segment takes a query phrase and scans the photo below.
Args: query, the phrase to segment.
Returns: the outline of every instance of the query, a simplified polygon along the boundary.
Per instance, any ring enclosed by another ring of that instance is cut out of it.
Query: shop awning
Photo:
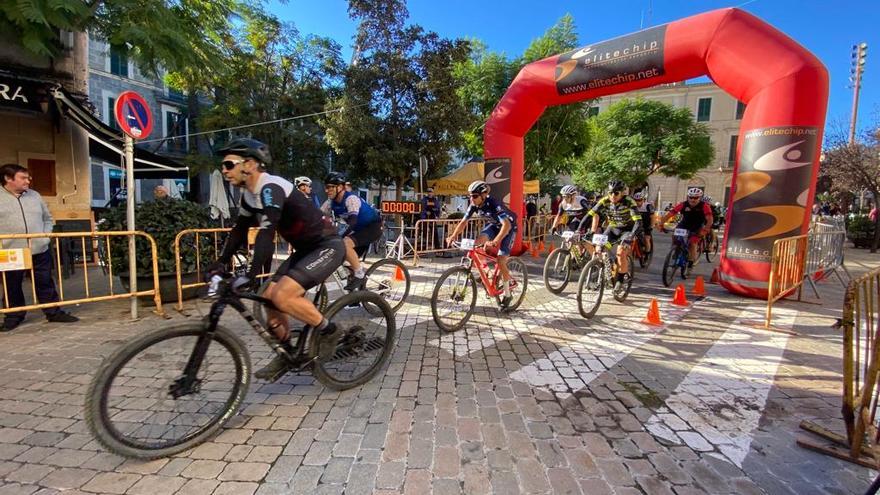
[[[90,143],[90,156],[112,164],[122,165],[123,138],[121,132],[110,127],[85,108],[62,87],[58,87],[51,92],[61,114],[69,118],[85,129],[89,137]],[[188,168],[169,158],[156,154],[136,145],[134,153],[135,157],[134,174],[136,179],[188,178]]]

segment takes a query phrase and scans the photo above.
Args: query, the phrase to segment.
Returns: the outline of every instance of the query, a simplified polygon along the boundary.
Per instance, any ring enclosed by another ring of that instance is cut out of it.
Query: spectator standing
[[[30,189],[30,176],[26,168],[16,164],[7,164],[0,167],[0,175],[3,181],[3,189],[0,193],[0,234],[51,233],[54,223],[47,206],[38,192]],[[36,238],[29,240],[23,239],[2,241],[0,248],[9,249],[28,248],[30,243],[33,271],[33,281],[38,303],[50,303],[59,301],[52,276],[53,259],[49,247],[50,242],[48,238]],[[5,277],[9,308],[24,306],[26,302],[22,288],[23,281],[26,270],[5,271]],[[75,322],[79,319],[57,308],[42,309],[49,322]],[[26,311],[6,314],[1,331],[9,331],[20,325],[25,317]]]
[[[422,199],[422,206],[420,215],[420,219],[425,220],[435,220],[440,218],[441,212],[440,201],[434,194],[434,189],[429,187],[426,194]],[[426,230],[424,234],[426,239],[430,237],[432,240],[431,249],[441,249],[444,247],[440,242],[440,238],[436,222],[432,222],[425,226]]]
[[[876,223],[877,221],[878,211],[876,205],[871,204],[871,208],[868,214],[869,218],[872,223]]]

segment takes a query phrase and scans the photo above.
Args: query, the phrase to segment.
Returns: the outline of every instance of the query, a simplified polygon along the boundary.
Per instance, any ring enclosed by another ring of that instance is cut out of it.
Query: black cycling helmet
[[[345,174],[341,172],[330,172],[323,181],[327,185],[345,185],[348,180]]]
[[[607,191],[611,193],[623,191],[626,187],[623,181],[619,180],[609,180]]]
[[[229,154],[239,155],[239,156],[251,158],[266,166],[271,165],[272,160],[268,145],[257,140],[249,138],[237,138],[230,141],[225,145],[217,150],[216,154],[221,156]]]

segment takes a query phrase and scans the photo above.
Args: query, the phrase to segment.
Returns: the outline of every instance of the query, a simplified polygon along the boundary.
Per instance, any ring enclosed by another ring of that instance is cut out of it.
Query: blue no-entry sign
[[[147,137],[151,133],[153,125],[152,116],[148,105],[142,96],[135,92],[131,91],[126,91],[118,96],[115,105],[115,116],[121,130],[136,140]]]

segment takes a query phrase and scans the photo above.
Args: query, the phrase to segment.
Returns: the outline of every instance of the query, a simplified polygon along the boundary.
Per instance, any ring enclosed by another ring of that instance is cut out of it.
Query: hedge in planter
[[[847,220],[847,237],[853,244],[857,248],[865,248],[870,247],[874,234],[874,225],[867,215],[857,215]]]
[[[138,204],[135,208],[135,217],[136,229],[148,233],[155,239],[157,248],[157,262],[160,274],[176,273],[176,258],[174,254],[174,241],[180,231],[188,229],[210,228],[214,226],[207,208],[192,202],[184,200],[165,199]],[[152,276],[152,259],[150,243],[145,238],[137,238],[136,247],[136,268],[138,276]],[[122,204],[108,212],[100,226],[101,231],[127,231],[126,212],[126,205]],[[128,272],[128,241],[120,238],[111,243],[111,256],[115,273],[122,274]],[[195,272],[196,267],[195,236],[188,236],[182,239],[181,252],[181,273]],[[199,235],[199,245],[202,264],[209,262],[215,258],[213,234]]]

